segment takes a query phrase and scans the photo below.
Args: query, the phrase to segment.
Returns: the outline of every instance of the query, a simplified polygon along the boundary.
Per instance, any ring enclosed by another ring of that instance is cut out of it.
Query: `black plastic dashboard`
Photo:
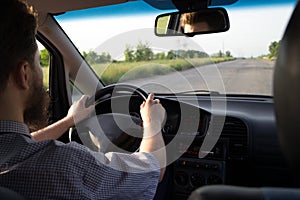
[[[169,163],[167,175],[164,181],[168,184],[168,190],[171,190],[169,199],[187,199],[188,195],[195,189],[204,185],[215,184],[224,184],[246,186],[292,186],[292,178],[289,174],[288,168],[285,160],[281,152],[277,135],[276,128],[273,99],[271,97],[249,96],[214,96],[213,100],[216,105],[220,102],[223,103],[223,107],[219,107],[213,108],[212,98],[208,95],[194,96],[182,95],[184,96],[157,96],[167,112],[167,119],[162,131],[166,143],[169,148],[167,155]],[[130,115],[139,116],[139,108],[143,100],[134,96],[130,98],[130,104],[127,95],[121,95],[113,99],[119,109],[120,112],[128,112],[128,104]],[[201,148],[208,133],[214,138],[214,130],[221,130],[220,135],[216,135],[217,141],[209,151],[201,152]],[[110,112],[110,105],[106,105],[107,101],[101,108],[103,112]],[[198,158],[201,153],[207,154],[204,158]]]
[[[221,134],[217,143],[210,153],[204,158],[200,159],[198,156],[199,149],[203,141],[201,137],[196,136],[193,142],[182,156],[174,163],[173,170],[174,194],[173,199],[186,199],[188,193],[194,189],[203,185],[214,184],[224,184],[248,186],[289,186],[293,185],[292,177],[289,174],[288,167],[281,151],[277,135],[273,99],[270,97],[236,96],[213,97],[213,102],[226,102],[226,114],[225,119],[220,126],[223,125]],[[199,109],[203,116],[204,123],[200,123],[200,130],[207,131],[207,127],[213,117],[220,117],[220,113],[224,112],[217,109],[212,109],[212,100],[210,96],[198,96],[197,98],[186,96],[176,96],[176,100],[194,107],[194,109]],[[172,97],[167,98],[172,100]]]

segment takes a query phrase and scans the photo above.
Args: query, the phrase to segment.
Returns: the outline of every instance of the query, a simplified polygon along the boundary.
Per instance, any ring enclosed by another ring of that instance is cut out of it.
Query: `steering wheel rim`
[[[103,101],[110,97],[107,97],[103,99],[102,98],[108,94],[112,94],[114,92],[123,91],[132,92],[143,98],[145,100],[147,99],[148,93],[144,90],[134,85],[122,83],[117,83],[119,84],[112,84],[105,87],[98,91],[86,101],[86,107],[87,107],[94,104],[95,106],[102,102]]]
[[[107,138],[114,138],[114,141],[109,141],[120,149],[122,149],[119,151],[124,152],[133,152],[138,150],[141,141],[141,137],[134,136],[130,133],[130,135],[125,132],[122,128],[117,127],[119,123],[109,122],[108,121],[116,118],[127,121],[121,124],[129,124],[126,130],[130,130],[134,132],[138,131],[142,132],[142,121],[133,116],[127,114],[126,117],[122,114],[115,113],[111,112],[110,114],[100,114],[93,117],[90,117],[76,125],[77,133],[82,143],[89,148],[94,151],[100,151],[104,153],[117,149],[111,147],[114,145],[107,146]],[[145,101],[147,99],[148,93],[142,89],[136,86],[122,83],[123,84],[113,84],[105,87],[98,91],[86,101],[86,106],[94,105],[96,106],[109,99],[112,98],[113,94],[117,92],[131,92],[131,94],[136,94]],[[100,120],[107,121],[104,126],[112,126],[110,127],[101,127],[100,130],[97,130],[98,133],[88,133],[87,128],[91,131],[95,132],[95,128],[101,124]],[[137,128],[131,128],[131,121],[135,122],[135,125],[139,126],[141,130],[137,130]],[[118,137],[114,136],[109,136],[104,132],[109,132],[112,130],[113,133],[109,133],[112,134],[119,135]],[[72,139],[71,135],[75,131],[70,129],[69,134],[69,138],[71,142]],[[92,122],[96,116],[98,124],[92,125],[91,120]],[[101,141],[106,141],[105,145],[100,145]],[[102,137],[95,140],[95,135]],[[105,135],[108,137],[103,137]],[[81,133],[78,132],[81,131]]]

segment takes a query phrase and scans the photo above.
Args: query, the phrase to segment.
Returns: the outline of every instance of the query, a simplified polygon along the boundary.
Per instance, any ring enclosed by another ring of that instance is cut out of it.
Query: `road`
[[[129,83],[141,86],[147,91],[164,92],[173,92],[192,91],[201,89],[213,91],[218,91],[222,93],[233,94],[251,94],[272,95],[272,86],[274,62],[258,59],[238,59],[234,61],[220,63],[218,64],[202,66],[180,72],[175,72],[165,75],[151,77],[129,81]]]

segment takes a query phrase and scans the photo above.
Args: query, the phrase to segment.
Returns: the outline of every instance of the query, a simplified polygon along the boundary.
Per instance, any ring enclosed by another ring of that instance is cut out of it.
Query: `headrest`
[[[275,67],[274,80],[274,95],[275,109],[277,124],[277,128],[282,148],[292,168],[300,169],[300,3],[299,1],[290,20],[283,38],[280,44],[278,55]],[[299,169],[294,171],[300,174]]]

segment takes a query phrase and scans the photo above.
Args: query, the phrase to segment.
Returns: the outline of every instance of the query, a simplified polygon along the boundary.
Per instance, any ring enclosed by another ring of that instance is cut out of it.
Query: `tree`
[[[111,55],[108,53],[104,53],[104,52],[100,54],[100,55],[95,52],[91,50],[88,53],[84,51],[83,54],[83,56],[88,63],[91,64],[96,64],[110,62],[111,60]]]
[[[152,60],[154,55],[153,51],[152,50],[147,43],[144,44],[141,42],[140,41],[136,48],[135,55],[134,53],[135,57],[135,60],[138,61],[145,61]]]
[[[103,52],[99,55],[98,56],[98,57],[96,61],[96,63],[106,63],[111,61],[111,55],[108,53]]]
[[[275,41],[273,43],[272,41],[270,45],[269,46],[269,53],[268,57],[271,58],[276,58],[277,56],[278,48],[280,44],[280,40],[279,42]]]
[[[128,45],[126,45],[126,48],[124,52],[125,60],[125,61],[130,62],[132,62],[134,59],[134,50]]]
[[[226,51],[225,54],[226,57],[232,57],[232,56],[230,51]]]
[[[218,55],[218,57],[223,57],[223,54],[221,50],[219,50]]]
[[[82,54],[85,59],[87,56],[87,52],[83,51],[83,52]]]
[[[195,52],[197,51],[193,50],[187,50],[187,53],[186,51],[188,58],[194,58],[195,56]]]
[[[49,65],[50,57],[49,53],[47,49],[42,49],[44,50],[40,50],[40,65],[43,67],[48,67]]]
[[[87,53],[84,52],[83,54],[85,55],[85,59],[89,64],[93,64],[97,63],[97,59],[98,57],[97,53],[91,50]]]
[[[206,58],[210,56],[206,53],[204,52],[199,52],[198,55],[199,53],[198,57],[201,58]]]
[[[165,58],[166,57],[164,52],[159,53],[155,54],[155,59],[158,60],[164,60]]]
[[[167,55],[167,59],[171,59],[170,60],[175,58],[175,54],[173,50],[169,50],[171,51],[168,51]]]
[[[178,50],[176,51],[179,58],[187,58],[188,56],[186,51],[184,50]]]

